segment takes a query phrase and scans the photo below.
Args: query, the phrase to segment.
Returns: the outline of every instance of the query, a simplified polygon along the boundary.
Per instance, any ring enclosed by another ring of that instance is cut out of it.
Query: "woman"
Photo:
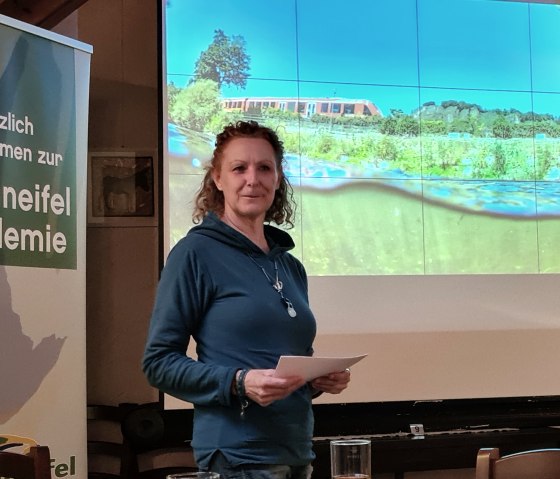
[[[307,478],[311,475],[313,422],[311,396],[322,392],[339,393],[346,388],[350,378],[349,370],[314,379],[309,385],[301,377],[275,377],[274,370],[280,355],[312,355],[316,324],[308,304],[307,279],[303,265],[287,251],[295,247],[291,237],[284,231],[265,223],[272,222],[293,226],[292,190],[283,172],[283,146],[275,132],[254,122],[239,122],[228,126],[217,137],[215,150],[197,197],[193,219],[197,224],[171,251],[160,280],[143,362],[143,369],[152,385],[174,396],[194,404],[193,450],[200,469],[218,472],[225,478]],[[184,355],[191,337],[197,342],[197,360]]]

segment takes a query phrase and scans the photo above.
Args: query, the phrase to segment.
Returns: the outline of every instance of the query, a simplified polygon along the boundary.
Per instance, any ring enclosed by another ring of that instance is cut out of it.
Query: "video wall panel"
[[[300,201],[295,234],[299,235],[298,252],[310,275],[558,273],[560,268],[550,248],[558,236],[560,220],[560,38],[560,6],[504,1],[459,0],[452,2],[428,0],[321,2],[321,9],[312,0],[213,1],[211,16],[206,1],[166,1],[167,156],[169,185],[169,248],[191,227],[189,205],[212,150],[215,135],[226,122],[251,118],[277,129],[286,147],[286,172]]]
[[[166,252],[192,227],[192,203],[219,132],[225,124],[241,119],[254,119],[276,130],[286,146],[284,171],[293,187],[297,208],[294,228],[289,230],[297,247],[293,251],[308,271],[310,302],[317,319],[316,355],[368,353],[368,358],[354,367],[352,385],[342,396],[323,395],[318,401],[347,402],[559,395],[557,379],[560,333],[558,290],[560,267],[560,59],[560,6],[547,3],[491,0],[350,0],[345,2],[304,0],[164,0],[164,122]]]

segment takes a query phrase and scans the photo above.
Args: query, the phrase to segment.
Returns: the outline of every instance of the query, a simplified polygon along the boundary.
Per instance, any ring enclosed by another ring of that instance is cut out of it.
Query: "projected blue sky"
[[[398,0],[382,3],[369,0],[353,1],[351,11],[342,3],[331,0],[321,1],[321,8],[312,0],[287,1],[283,0],[244,0],[242,7],[230,0],[213,0],[210,15],[208,2],[171,0],[167,8],[167,79],[182,87],[193,73],[196,60],[212,41],[214,30],[220,28],[228,35],[241,35],[245,39],[247,51],[251,58],[250,78],[244,91],[234,87],[222,89],[224,97],[247,96],[334,96],[372,99],[386,115],[393,107],[409,112],[425,101],[443,101],[451,98],[479,104],[486,109],[496,108],[529,110],[560,116],[560,64],[549,59],[560,50],[560,38],[557,34],[560,23],[560,7],[551,5],[479,0]],[[531,91],[555,94],[530,96]]]

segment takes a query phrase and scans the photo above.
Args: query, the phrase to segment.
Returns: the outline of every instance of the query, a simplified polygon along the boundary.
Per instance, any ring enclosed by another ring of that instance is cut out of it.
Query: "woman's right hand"
[[[245,376],[244,384],[246,397],[262,406],[267,406],[278,400],[286,397],[306,383],[305,379],[299,376],[283,377],[276,377],[274,369],[250,369]]]

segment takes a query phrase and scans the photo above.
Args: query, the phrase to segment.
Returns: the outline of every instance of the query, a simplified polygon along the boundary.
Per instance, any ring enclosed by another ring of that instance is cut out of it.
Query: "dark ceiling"
[[[0,0],[0,14],[8,16],[39,27],[47,29],[51,29],[86,2],[88,0]]]

